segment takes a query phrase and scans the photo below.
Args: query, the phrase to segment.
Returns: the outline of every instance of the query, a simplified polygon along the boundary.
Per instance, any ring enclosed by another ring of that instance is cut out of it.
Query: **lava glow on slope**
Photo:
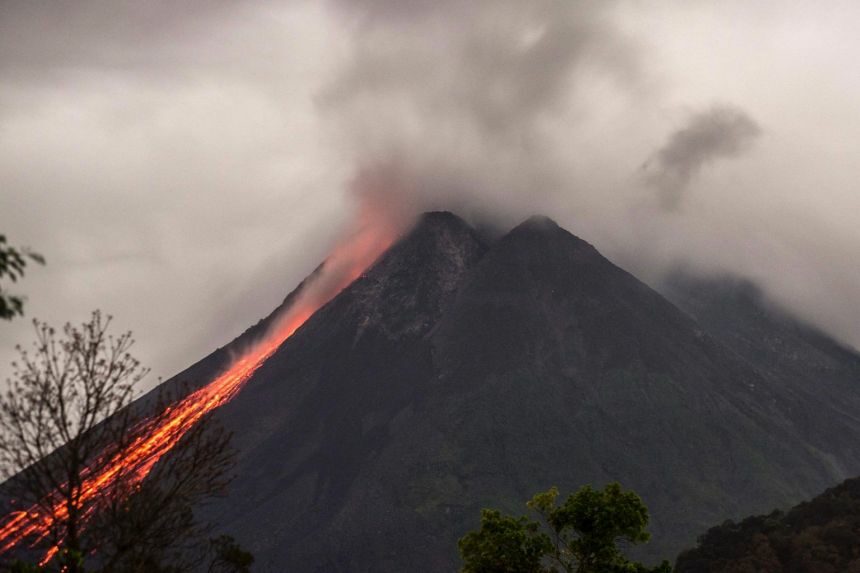
[[[169,407],[166,416],[143,422],[135,429],[131,445],[108,460],[100,460],[92,466],[101,469],[82,475],[81,511],[84,523],[96,511],[100,495],[107,491],[120,479],[125,480],[124,486],[133,486],[145,479],[158,460],[173,448],[201,418],[234,398],[258,368],[320,308],[361,275],[393,243],[399,227],[378,220],[370,221],[363,217],[364,226],[327,258],[320,272],[298,295],[296,300],[265,337],[235,360],[229,368],[210,382]],[[47,538],[53,523],[67,516],[67,509],[57,496],[49,494],[46,498],[47,502],[24,511],[13,511],[0,522],[0,556],[26,541],[34,545]],[[43,557],[42,564],[49,562],[59,549],[53,545]]]

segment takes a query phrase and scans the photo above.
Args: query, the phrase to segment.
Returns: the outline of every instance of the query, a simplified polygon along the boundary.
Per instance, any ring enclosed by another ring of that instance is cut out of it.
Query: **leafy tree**
[[[161,427],[172,413],[168,407],[174,400],[163,394],[150,405],[132,404],[134,387],[148,373],[130,353],[133,341],[129,332],[115,337],[107,332],[111,320],[94,311],[89,321],[79,326],[67,324],[60,332],[35,320],[36,342],[31,350],[20,349],[7,392],[0,399],[0,465],[10,479],[2,487],[23,508],[35,508],[48,529],[45,536],[36,540],[36,547],[59,547],[56,563],[64,573],[81,573],[84,569],[116,573],[183,572],[204,564],[209,549],[207,524],[197,523],[192,508],[225,490],[233,460],[228,434],[207,417],[196,423],[169,452],[152,467],[143,483],[135,474],[138,468],[115,463],[138,437],[140,427]],[[109,471],[113,477],[99,487],[98,496],[85,495],[86,477]],[[26,571],[26,565],[18,563],[19,570]]]
[[[860,478],[852,478],[786,511],[775,510],[769,514],[748,517],[739,522],[728,520],[699,536],[697,547],[683,552],[677,558],[676,571],[688,573],[784,573],[860,573]]]
[[[647,509],[640,498],[632,491],[625,491],[616,483],[610,483],[601,491],[586,485],[567,498],[563,504],[558,505],[558,490],[554,487],[545,492],[536,494],[526,505],[539,516],[539,520],[506,516],[495,510],[483,509],[480,529],[468,533],[458,542],[465,573],[545,573],[562,571],[569,573],[670,573],[671,569],[667,561],[652,569],[625,558],[618,543],[637,544],[646,542],[650,537],[646,530],[648,519]]]
[[[253,556],[236,543],[235,539],[227,535],[222,535],[218,537],[210,540],[211,549],[214,554],[208,568],[208,573],[250,573],[250,568],[254,561]]]
[[[536,573],[544,571],[541,565],[545,556],[552,552],[553,547],[549,537],[540,531],[540,524],[525,517],[504,516],[499,510],[483,509],[481,516],[481,527],[479,531],[466,534],[459,542],[459,548],[465,564],[463,571],[469,573],[487,573],[491,572],[506,573]]]
[[[23,277],[28,261],[44,264],[44,258],[40,255],[27,249],[18,249],[8,244],[5,236],[0,233],[0,280],[7,276],[12,282],[16,282]],[[8,294],[0,284],[0,319],[10,320],[17,315],[23,315],[23,308],[24,298],[18,295]]]

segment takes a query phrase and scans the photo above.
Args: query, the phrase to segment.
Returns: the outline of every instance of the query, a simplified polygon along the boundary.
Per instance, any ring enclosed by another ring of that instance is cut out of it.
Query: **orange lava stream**
[[[109,462],[96,464],[101,469],[90,475],[83,475],[81,502],[83,522],[95,511],[99,495],[108,490],[121,475],[125,485],[134,485],[142,481],[161,457],[171,450],[198,421],[236,396],[243,386],[271,355],[321,307],[362,274],[379,255],[390,246],[395,235],[392,228],[384,228],[381,234],[379,228],[357,234],[350,243],[335,250],[327,260],[319,280],[324,285],[317,289],[314,282],[301,293],[293,306],[268,336],[246,352],[225,371],[205,386],[200,388],[168,408],[169,416],[162,416],[142,423],[129,447],[118,453]],[[0,554],[4,554],[27,539],[34,545],[41,541],[49,534],[52,523],[67,516],[67,507],[58,499],[55,503],[49,502],[50,512],[35,505],[28,510],[9,513],[0,524]],[[58,546],[52,546],[43,557],[41,564],[49,562],[58,551]]]

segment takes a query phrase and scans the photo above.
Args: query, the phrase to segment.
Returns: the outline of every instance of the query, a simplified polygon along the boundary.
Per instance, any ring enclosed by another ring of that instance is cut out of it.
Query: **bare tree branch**
[[[8,391],[0,397],[0,463],[7,481],[2,488],[26,514],[13,514],[12,520],[31,519],[47,528],[34,542],[49,552],[59,549],[64,572],[77,573],[86,569],[116,572],[186,571],[202,562],[211,545],[207,537],[209,527],[196,521],[193,509],[225,491],[233,461],[229,435],[207,416],[196,422],[154,466],[139,455],[140,462],[123,463],[147,432],[166,426],[174,414],[170,406],[185,396],[161,394],[148,408],[132,404],[135,385],[149,372],[129,353],[134,343],[130,333],[114,336],[107,333],[111,319],[96,311],[89,321],[79,326],[66,325],[61,332],[35,320],[36,340],[31,350],[19,349],[20,360],[14,364]],[[99,489],[94,496],[91,476],[110,475],[110,479],[96,484]],[[0,536],[0,554],[13,548]],[[233,551],[235,545],[221,544]]]

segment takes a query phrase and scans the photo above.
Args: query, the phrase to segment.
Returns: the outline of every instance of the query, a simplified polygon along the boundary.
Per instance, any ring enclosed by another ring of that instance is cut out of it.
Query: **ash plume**
[[[739,108],[722,105],[694,114],[683,127],[671,134],[666,142],[654,155],[654,159],[645,164],[646,181],[658,191],[661,206],[667,210],[675,210],[680,206],[691,183],[703,167],[718,160],[737,157],[748,151],[753,141],[761,135],[761,128],[748,114]]]
[[[356,161],[356,181],[385,179],[382,188],[413,211],[442,208],[467,210],[496,210],[496,216],[517,218],[537,202],[547,206],[549,196],[568,185],[566,170],[554,144],[554,119],[577,100],[580,84],[598,76],[629,85],[638,76],[639,64],[629,41],[607,18],[615,2],[501,1],[390,2],[385,0],[343,1],[333,3],[339,15],[354,26],[350,58],[318,96],[319,109]]]

